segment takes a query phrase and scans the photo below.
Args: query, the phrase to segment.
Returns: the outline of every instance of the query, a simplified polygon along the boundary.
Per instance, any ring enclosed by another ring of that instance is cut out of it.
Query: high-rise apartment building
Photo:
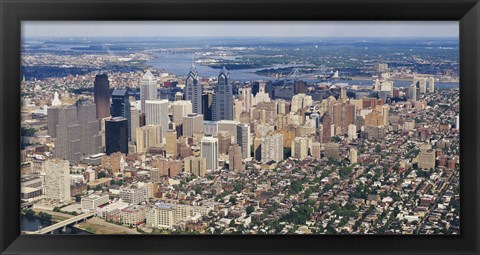
[[[283,143],[283,135],[281,134],[273,134],[271,135],[266,135],[263,139],[261,143],[261,161],[264,162],[268,162],[273,161],[278,163],[284,159],[283,156],[284,156],[283,151],[284,146]]]
[[[71,199],[70,190],[70,168],[68,160],[55,159],[50,159],[45,162],[45,196],[46,198],[58,200],[66,203],[70,203]]]

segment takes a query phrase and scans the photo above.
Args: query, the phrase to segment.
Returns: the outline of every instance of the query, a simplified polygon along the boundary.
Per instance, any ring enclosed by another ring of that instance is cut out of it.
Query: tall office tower
[[[137,143],[137,153],[143,153],[147,152],[150,147],[159,147],[161,144],[163,140],[162,139],[162,127],[159,125],[147,125],[136,129]]]
[[[161,125],[162,127],[162,132],[168,130],[169,119],[168,112],[168,101],[167,99],[164,99],[160,100],[146,100],[145,105],[146,125]]]
[[[339,157],[339,144],[329,142],[331,143],[328,143],[324,144],[324,156],[327,158],[331,158],[338,159]]]
[[[130,129],[129,129],[131,133],[130,141],[133,143],[136,143],[136,135],[135,133],[137,128],[140,127],[140,112],[136,107],[132,106],[131,105],[131,110],[130,117],[131,115]]]
[[[229,162],[229,170],[231,171],[235,171],[239,172],[243,170],[243,165],[241,148],[238,144],[234,144],[230,146],[228,150]]]
[[[355,105],[352,105],[344,103],[338,103],[334,105],[333,110],[333,124],[335,125],[335,129],[336,129],[334,133],[337,135],[340,134],[346,134],[348,131],[348,126],[349,124],[353,124],[355,120]]]
[[[80,135],[81,139],[80,146],[81,144],[80,151],[86,156],[98,153],[102,150],[101,140],[101,136],[99,133],[100,124],[96,116],[96,106],[90,102],[86,100],[78,100],[76,104],[77,108],[77,118],[80,125]]]
[[[183,136],[186,137],[193,137],[194,133],[200,133],[204,132],[204,124],[203,115],[195,113],[190,113],[192,114],[187,114],[187,116],[183,117]]]
[[[202,109],[204,117],[205,120],[212,121],[213,110],[212,108],[214,93],[213,91],[204,91],[204,93],[202,95]]]
[[[56,130],[57,125],[59,124],[58,121],[59,111],[63,108],[59,106],[53,106],[47,108],[47,134],[53,138],[55,138],[57,137]]]
[[[299,109],[314,105],[313,104],[313,100],[311,96],[302,93],[300,94],[295,95],[292,97],[291,110],[293,112],[295,112]]]
[[[239,98],[242,103],[242,108],[243,112],[250,112],[250,108],[252,107],[252,91],[251,87],[242,87],[240,88],[239,89]]]
[[[193,64],[189,72],[185,81],[185,99],[191,101],[192,105],[192,112],[195,113],[201,114],[203,113],[202,108],[202,87],[200,83],[198,82],[199,76],[197,71],[194,65]]]
[[[323,120],[322,122],[323,126],[322,143],[327,143],[331,141],[332,133],[332,119],[330,114],[327,110],[323,116]]]
[[[207,170],[216,170],[218,167],[218,140],[215,138],[206,136],[201,139],[201,157],[206,159],[206,166]]]
[[[233,120],[233,95],[232,86],[230,83],[230,79],[229,73],[225,67],[224,67],[218,76],[218,80],[213,99],[212,110],[213,108],[212,115],[212,120],[216,121],[223,120]]]
[[[128,120],[123,117],[114,117],[105,120],[105,134],[106,154],[109,155],[115,152],[121,152],[127,154],[128,152]]]
[[[188,114],[192,113],[192,104],[190,101],[184,100],[180,100],[171,103],[172,115],[173,122],[175,123],[177,132],[181,133],[182,129],[183,121],[183,117],[187,116]]]
[[[408,96],[410,100],[415,101],[417,100],[417,88],[416,84],[413,84],[409,87],[408,92]]]
[[[73,163],[78,162],[81,158],[81,157],[99,153],[102,151],[102,142],[100,132],[100,126],[99,122],[96,118],[96,107],[95,105],[85,101],[80,101],[75,105],[65,106],[55,110],[56,116],[50,116],[58,121],[55,127],[56,138],[55,145],[55,157],[68,160]]]
[[[432,77],[430,77],[426,80],[428,81],[429,93],[434,93],[435,89],[435,79]]]
[[[251,156],[251,150],[250,125],[248,124],[237,124],[236,134],[236,140],[237,144],[241,147],[242,155],[243,159],[250,158]]]
[[[261,145],[261,158],[262,162],[268,162],[273,161],[278,163],[279,162],[283,160],[284,153],[283,152],[284,147],[283,142],[283,134],[274,134],[272,135],[268,135],[264,137],[263,138]]]
[[[155,100],[158,98],[157,91],[157,80],[150,71],[147,71],[142,78],[140,82],[140,91],[141,111],[145,113],[145,105],[147,100]]]
[[[357,163],[357,149],[353,148],[350,148],[349,154],[350,164],[354,164]]]
[[[130,130],[131,122],[131,109],[128,92],[127,89],[115,89],[112,93],[112,103],[110,111],[111,111],[111,117],[123,117],[127,119],[127,132],[129,142],[131,140],[131,136],[133,131]]]
[[[309,147],[309,142],[310,144],[309,138],[305,137],[295,137],[293,141],[292,140],[291,151],[292,157],[293,157],[300,160],[304,160],[308,155]]]
[[[174,157],[174,158],[178,155],[177,150],[177,132],[174,130],[167,130],[166,133],[165,138],[166,136],[166,156],[169,157]]]
[[[456,129],[459,130],[460,124],[460,117],[458,114],[455,118],[456,121],[455,124]]]
[[[70,188],[70,170],[69,161],[55,158],[56,159],[50,159],[45,162],[45,197],[51,199],[59,200],[66,203],[70,203],[71,199]]]
[[[206,160],[205,158],[190,156],[185,158],[184,157],[185,172],[189,172],[195,175],[195,176],[199,176],[204,177],[206,172]]]
[[[110,116],[110,92],[108,76],[105,74],[99,74],[101,75],[96,75],[94,83],[94,101],[96,105],[96,115],[97,119],[105,118],[106,117]]]
[[[354,140],[357,139],[357,128],[355,124],[349,124],[348,127],[348,137],[350,140]]]
[[[237,139],[237,125],[241,124],[240,123],[240,122],[232,120],[220,120],[222,121],[217,121],[217,132],[224,131],[225,131],[229,132],[232,137],[231,136],[231,141],[232,143],[236,143]]]

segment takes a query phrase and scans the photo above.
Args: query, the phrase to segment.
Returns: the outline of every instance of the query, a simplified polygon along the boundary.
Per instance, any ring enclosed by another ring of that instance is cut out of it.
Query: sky
[[[267,36],[276,37],[454,37],[459,38],[459,21],[453,21],[323,21],[22,21],[22,37],[113,37],[147,37],[151,36],[160,37],[181,37],[185,36],[200,37],[263,37]]]

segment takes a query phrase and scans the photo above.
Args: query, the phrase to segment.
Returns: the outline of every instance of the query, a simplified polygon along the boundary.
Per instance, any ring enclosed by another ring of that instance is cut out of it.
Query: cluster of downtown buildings
[[[388,69],[380,74],[371,87],[365,88],[343,84],[311,84],[298,80],[289,85],[273,86],[271,82],[257,81],[234,86],[227,69],[223,68],[213,84],[203,82],[194,65],[184,80],[167,86],[179,86],[172,100],[158,98],[159,80],[148,70],[139,81],[139,95],[127,88],[111,90],[108,75],[96,75],[93,85],[93,97],[88,94],[78,96],[73,104],[63,103],[57,92],[47,104],[46,117],[23,121],[21,125],[31,127],[39,125],[36,134],[23,137],[31,145],[22,150],[22,200],[36,208],[47,211],[77,202],[81,212],[96,211],[99,218],[154,233],[165,229],[211,233],[361,233],[380,233],[381,226],[394,233],[434,233],[428,228],[431,216],[439,214],[437,231],[447,231],[458,219],[458,211],[450,211],[451,201],[456,201],[455,186],[459,165],[458,138],[458,91],[436,91],[434,78],[418,75],[408,88],[396,88],[388,78]],[[292,86],[293,95],[284,97],[281,92]],[[350,209],[348,213],[341,210],[342,205]],[[443,112],[442,106],[454,106]],[[390,223],[396,230],[389,229]]]

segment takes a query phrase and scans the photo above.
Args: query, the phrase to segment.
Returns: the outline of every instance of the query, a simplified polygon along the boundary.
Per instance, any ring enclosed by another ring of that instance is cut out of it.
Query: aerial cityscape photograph
[[[55,234],[230,235],[460,235],[460,146],[459,21],[368,21],[356,22],[334,21],[23,21],[21,44],[21,98],[20,227],[23,234]]]

